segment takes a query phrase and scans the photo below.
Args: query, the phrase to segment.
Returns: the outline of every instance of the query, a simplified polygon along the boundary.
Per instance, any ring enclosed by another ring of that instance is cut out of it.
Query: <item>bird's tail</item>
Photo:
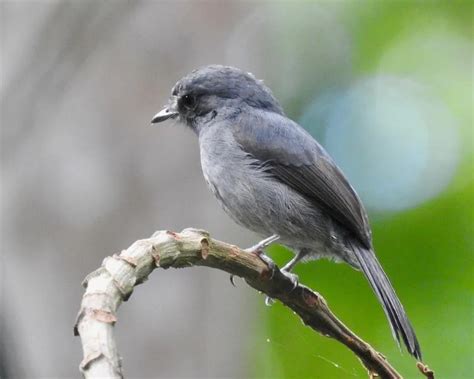
[[[417,338],[405,311],[396,294],[389,280],[377,259],[373,251],[352,244],[354,252],[361,268],[368,280],[382,306],[391,326],[392,333],[397,342],[400,343],[400,336],[411,355],[420,360],[422,359],[420,347]]]

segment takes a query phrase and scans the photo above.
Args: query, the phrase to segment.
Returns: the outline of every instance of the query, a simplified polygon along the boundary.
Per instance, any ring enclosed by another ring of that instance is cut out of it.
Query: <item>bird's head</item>
[[[269,88],[264,85],[262,81],[258,80],[251,74],[233,67],[217,65],[209,65],[195,70],[178,81],[172,90],[168,104],[152,118],[152,123],[158,123],[171,118],[175,118],[191,127],[195,126],[203,117],[214,117],[220,113],[225,112],[230,113],[243,107],[248,106],[283,114],[282,108],[271,92]]]

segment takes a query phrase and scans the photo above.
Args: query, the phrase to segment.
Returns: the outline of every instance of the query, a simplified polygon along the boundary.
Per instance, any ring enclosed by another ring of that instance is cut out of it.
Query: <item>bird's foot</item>
[[[267,265],[271,273],[270,279],[273,278],[274,274],[278,269],[277,265],[273,261],[271,258],[264,254],[263,249],[267,247],[280,238],[280,235],[273,235],[261,241],[255,245],[249,248],[245,249],[245,251],[256,255]],[[265,298],[265,304],[270,307],[275,301],[275,300],[267,296]]]
[[[271,258],[264,254],[263,249],[267,247],[280,238],[281,237],[277,235],[273,235],[259,242],[255,245],[251,247],[243,250],[246,252],[257,255],[268,267],[271,272],[271,278],[273,277],[274,273],[278,268]],[[230,281],[233,286],[235,286],[234,275],[230,275]]]
[[[291,281],[293,286],[291,290],[293,290],[297,287],[299,283],[299,279],[297,275],[288,271],[284,268],[280,270],[279,270],[281,274],[287,278]],[[274,299],[266,295],[265,300],[265,305],[270,306],[276,301]]]
[[[267,247],[280,238],[280,236],[276,235],[272,235],[253,246],[244,250],[249,253],[257,255],[268,267],[272,273],[271,277],[273,277],[274,273],[278,269],[276,265],[271,258],[264,254],[263,249]]]
[[[271,275],[270,279],[273,278],[276,271],[280,271],[282,275],[283,275],[290,280],[293,286],[292,290],[298,286],[298,276],[290,272],[294,264],[291,262],[280,270],[270,257],[264,254],[263,249],[267,247],[280,238],[278,235],[272,235],[253,246],[244,250],[245,251],[257,255],[268,267],[272,274]],[[272,297],[266,296],[265,303],[267,306],[271,306],[275,301]],[[235,286],[234,280],[234,276],[231,274],[230,279],[231,283]]]
[[[276,271],[279,271],[279,269],[272,259],[266,255],[264,254],[262,250],[259,250],[252,253],[256,254],[265,264],[266,264],[270,271],[271,272],[270,279],[272,279]],[[268,296],[265,296],[265,305],[268,306],[272,306],[275,301],[274,299]]]
[[[267,266],[271,273],[270,279],[273,278],[274,274],[277,270],[279,270],[277,266],[273,260],[262,251],[257,251],[259,252],[252,253],[258,256]]]
[[[284,268],[280,270],[281,273],[292,282],[293,286],[292,290],[293,290],[298,286],[299,282],[299,280],[298,275],[294,274]]]

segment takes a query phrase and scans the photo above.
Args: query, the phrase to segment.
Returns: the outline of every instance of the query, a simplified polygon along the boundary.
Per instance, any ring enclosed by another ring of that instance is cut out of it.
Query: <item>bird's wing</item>
[[[331,217],[360,241],[364,247],[371,249],[371,232],[366,213],[358,196],[341,171],[327,153],[302,127],[285,117],[274,112],[250,112],[244,117],[236,118],[237,124],[232,128],[234,137],[244,151],[258,161],[264,169],[270,173],[274,178],[284,183],[305,196],[316,205],[322,207]]]

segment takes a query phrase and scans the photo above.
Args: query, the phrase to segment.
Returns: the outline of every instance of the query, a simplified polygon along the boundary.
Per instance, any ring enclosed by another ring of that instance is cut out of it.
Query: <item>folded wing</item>
[[[322,208],[338,223],[356,238],[366,248],[371,249],[371,233],[366,213],[358,196],[341,171],[322,147],[304,129],[294,122],[283,116],[272,112],[254,111],[250,117],[240,118],[242,123],[233,129],[234,137],[244,151],[255,159],[275,178],[305,196],[317,206]]]

